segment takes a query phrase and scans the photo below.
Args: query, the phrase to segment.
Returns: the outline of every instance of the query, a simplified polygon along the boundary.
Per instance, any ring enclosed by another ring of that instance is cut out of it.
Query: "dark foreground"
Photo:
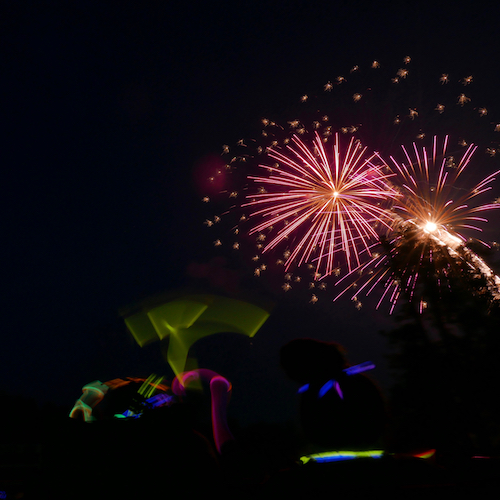
[[[386,498],[439,498],[456,493],[490,496],[500,485],[500,459],[494,458],[447,455],[439,452],[431,459],[389,455],[380,459],[361,459],[320,464],[311,462],[301,465],[293,456],[293,448],[271,440],[262,431],[226,450],[222,456],[215,454],[209,439],[196,432],[187,433],[181,428],[171,429],[150,425],[90,425],[68,419],[57,423],[45,435],[38,455],[22,460],[2,461],[0,472],[0,498],[13,499],[138,499],[179,497],[183,499],[207,497],[247,499],[278,498],[295,499],[347,495],[352,499],[374,494]]]

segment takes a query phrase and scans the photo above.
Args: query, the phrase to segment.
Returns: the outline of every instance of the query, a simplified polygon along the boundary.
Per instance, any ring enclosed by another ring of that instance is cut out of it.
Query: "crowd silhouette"
[[[473,450],[468,450],[467,462],[439,463],[439,456],[446,456],[446,449],[424,453],[422,446],[433,445],[432,439],[411,442],[398,440],[391,402],[381,391],[364,365],[351,366],[341,345],[308,338],[298,338],[282,346],[280,353],[281,373],[296,383],[298,414],[282,425],[264,422],[245,428],[227,419],[226,410],[230,404],[231,382],[211,370],[191,370],[169,382],[161,378],[129,378],[88,384],[72,409],[47,404],[40,408],[31,400],[0,392],[2,425],[0,493],[5,498],[88,499],[163,498],[170,492],[182,492],[184,499],[216,493],[219,498],[269,498],[280,495],[290,499],[334,491],[359,497],[379,489],[386,495],[412,494],[423,487],[430,497],[445,488],[471,488],[472,492],[491,486],[497,465],[493,455],[479,466]],[[465,463],[469,472],[478,470],[466,480],[460,475]],[[381,457],[366,457],[366,451],[381,450]],[[90,387],[101,388],[101,393],[89,397]],[[317,457],[329,456],[324,464]]]

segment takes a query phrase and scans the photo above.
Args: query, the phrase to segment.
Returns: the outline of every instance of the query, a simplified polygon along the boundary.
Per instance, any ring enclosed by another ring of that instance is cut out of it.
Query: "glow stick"
[[[377,459],[383,457],[384,451],[382,450],[369,450],[365,451],[336,451],[326,452],[308,455],[300,457],[300,461],[305,464],[311,461],[319,463],[323,463],[337,461],[351,460],[361,458],[370,458]]]

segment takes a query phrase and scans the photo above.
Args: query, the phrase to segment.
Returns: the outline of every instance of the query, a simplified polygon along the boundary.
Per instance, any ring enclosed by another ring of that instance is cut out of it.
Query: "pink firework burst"
[[[399,194],[389,181],[392,176],[376,153],[370,154],[353,136],[344,150],[337,133],[332,146],[315,131],[309,144],[295,134],[284,147],[272,147],[267,150],[267,161],[258,165],[267,175],[248,176],[258,188],[257,193],[246,196],[248,200],[243,206],[251,209],[250,219],[253,224],[249,233],[261,235],[268,231],[262,252],[268,252],[285,245],[285,269],[314,261],[316,279],[330,275],[336,267],[340,252],[350,271],[361,264],[363,254],[370,255],[370,245],[378,239],[380,228],[389,229],[392,222],[386,209]]]
[[[409,151],[402,145],[403,158],[400,162],[391,156],[392,168],[395,174],[393,181],[398,184],[401,195],[392,208],[392,230],[388,235],[384,250],[379,253],[372,252],[372,260],[359,265],[335,284],[349,283],[337,296],[335,300],[350,290],[354,292],[351,299],[357,302],[361,294],[368,295],[382,284],[384,288],[377,307],[386,299],[391,302],[391,313],[402,294],[411,301],[417,299],[422,310],[426,303],[422,283],[432,281],[439,287],[449,287],[450,280],[460,274],[468,273],[483,277],[493,298],[500,299],[500,280],[479,256],[466,247],[467,239],[461,231],[470,229],[481,231],[480,224],[487,222],[487,218],[477,215],[500,207],[499,203],[474,204],[475,198],[489,191],[498,171],[483,178],[471,188],[460,188],[460,178],[469,164],[477,147],[470,145],[461,156],[457,158],[447,153],[448,137],[440,144],[435,136],[429,149],[419,148],[414,143]]]
[[[459,159],[447,154],[448,136],[446,136],[440,148],[437,136],[433,138],[431,152],[424,147],[419,150],[416,144],[412,145],[413,157],[403,145],[404,160],[400,162],[391,157],[393,168],[397,175],[397,181],[401,188],[403,204],[393,205],[395,223],[403,222],[412,224],[425,234],[429,234],[438,239],[442,236],[444,244],[454,247],[458,244],[457,239],[465,243],[466,238],[457,231],[470,229],[482,231],[477,224],[487,222],[486,218],[476,215],[479,213],[498,208],[499,204],[491,203],[470,206],[472,200],[491,189],[491,185],[499,171],[492,173],[471,188],[461,190],[459,179],[469,164],[477,147],[471,144]],[[453,235],[452,241],[448,238]]]

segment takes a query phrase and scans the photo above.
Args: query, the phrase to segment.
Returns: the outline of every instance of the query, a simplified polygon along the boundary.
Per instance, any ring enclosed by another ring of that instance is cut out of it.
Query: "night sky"
[[[127,335],[119,311],[155,294],[202,287],[192,270],[214,258],[213,238],[205,231],[202,199],[206,161],[220,157],[222,146],[259,132],[259,119],[270,114],[288,121],[287,108],[312,86],[319,87],[355,64],[368,65],[374,58],[395,67],[409,54],[418,69],[474,76],[492,115],[500,117],[499,80],[498,7],[461,7],[462,3],[416,3],[388,2],[368,4],[364,1],[294,2],[159,2],[90,1],[54,2],[3,1],[0,9],[3,196],[2,243],[3,317],[0,350],[0,388],[9,393],[70,406],[88,381],[127,376],[144,376],[166,368],[156,345],[141,351]],[[202,363],[220,370],[234,383],[234,412],[255,420],[288,418],[293,388],[278,368],[278,347],[296,336],[315,336],[344,343],[354,364],[371,358],[380,365],[375,376],[385,388],[390,381],[384,359],[385,341],[377,332],[391,327],[393,320],[368,305],[358,312],[348,302],[311,304],[297,296],[275,295],[272,316],[250,345],[249,339],[229,334],[206,340],[194,350]],[[243,280],[240,270],[232,268],[241,289],[258,295],[259,289]],[[492,239],[500,232],[490,226]]]

